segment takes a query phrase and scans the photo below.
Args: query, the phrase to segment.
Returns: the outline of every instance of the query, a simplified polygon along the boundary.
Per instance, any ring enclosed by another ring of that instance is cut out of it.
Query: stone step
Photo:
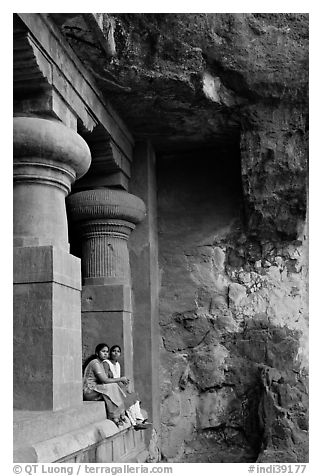
[[[88,425],[92,423],[106,419],[106,414],[104,402],[92,402],[88,401],[77,407],[54,412],[52,411],[28,411],[14,410],[13,417],[14,449],[27,445],[30,446],[38,442],[50,439],[64,434]]]

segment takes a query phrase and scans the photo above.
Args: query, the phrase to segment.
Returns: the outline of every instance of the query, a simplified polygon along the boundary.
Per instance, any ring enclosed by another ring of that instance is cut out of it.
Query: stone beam
[[[57,112],[59,101],[62,108],[62,103],[68,107],[77,120],[81,122],[85,131],[89,132],[99,125],[103,128],[127,159],[131,160],[134,141],[126,126],[103,96],[97,87],[92,76],[81,63],[56,26],[50,19],[48,14],[30,14],[22,13],[17,15],[15,22],[19,25],[15,30],[15,45],[14,62],[16,74],[14,78],[14,91],[16,99],[19,100],[19,92],[26,96],[26,90],[38,90],[39,80],[42,85],[42,92],[50,103],[54,103]],[[32,67],[34,76],[30,76],[30,67]],[[48,93],[46,82],[52,92]],[[22,75],[24,64],[27,68]],[[30,79],[37,80],[35,84]],[[21,22],[16,21],[18,16]],[[15,107],[22,107],[17,105],[17,100]],[[33,112],[31,111],[23,111],[18,112]]]

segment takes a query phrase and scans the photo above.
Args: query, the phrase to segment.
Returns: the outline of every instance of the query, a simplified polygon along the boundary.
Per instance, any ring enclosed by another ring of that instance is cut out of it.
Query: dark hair
[[[82,366],[83,375],[88,364],[93,360],[97,358],[99,352],[105,347],[109,347],[108,345],[104,343],[101,343],[97,345],[95,349],[95,354],[93,354],[86,358]]]
[[[110,349],[110,355],[114,349],[118,348],[120,351],[121,353],[122,351],[122,350],[120,346],[118,345],[113,345]]]
[[[109,350],[109,346],[105,343],[101,343],[97,345],[95,349],[95,353],[97,356],[99,352],[105,347],[107,347]]]

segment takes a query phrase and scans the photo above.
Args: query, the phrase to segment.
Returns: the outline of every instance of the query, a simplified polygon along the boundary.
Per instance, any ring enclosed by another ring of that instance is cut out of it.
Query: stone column
[[[96,345],[100,342],[105,342],[110,345],[118,343],[123,349],[125,375],[133,376],[132,360],[133,356],[132,331],[131,276],[127,241],[133,229],[145,217],[145,205],[141,199],[124,191],[105,188],[97,189],[78,192],[70,196],[67,201],[69,214],[79,227],[82,238],[82,269],[84,285],[82,295],[82,325],[84,358],[92,353]]]
[[[135,381],[142,394],[142,403],[153,422],[153,426],[158,433],[160,425],[160,393],[159,370],[159,302],[158,298],[159,288],[158,245],[157,212],[156,165],[156,159],[152,146],[146,142],[136,143],[133,165],[132,163],[131,191],[144,200],[147,208],[147,218],[142,224],[130,243],[130,257],[132,269],[134,301],[134,328],[133,332],[135,363],[134,370]]]
[[[82,400],[80,299],[81,282],[80,277],[80,260],[69,253],[65,197],[69,193],[72,182],[86,172],[90,164],[90,154],[88,146],[78,134],[57,121],[33,117],[15,117],[14,122],[14,187],[13,191],[14,215],[14,407],[18,409],[35,410],[58,410],[79,404]]]

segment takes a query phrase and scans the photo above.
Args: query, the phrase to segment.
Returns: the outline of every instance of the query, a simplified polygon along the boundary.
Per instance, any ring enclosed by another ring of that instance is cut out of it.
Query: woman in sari
[[[86,366],[84,371],[83,386],[83,392],[84,400],[104,400],[105,402],[107,413],[107,418],[112,420],[117,426],[121,426],[125,420],[125,412],[130,406],[132,402],[128,399],[126,394],[118,384],[118,383],[127,385],[130,381],[125,377],[120,377],[114,378],[112,372],[106,372],[103,366],[103,360],[106,360],[109,356],[109,349],[107,344],[101,343],[96,346],[95,352],[95,356]]]

